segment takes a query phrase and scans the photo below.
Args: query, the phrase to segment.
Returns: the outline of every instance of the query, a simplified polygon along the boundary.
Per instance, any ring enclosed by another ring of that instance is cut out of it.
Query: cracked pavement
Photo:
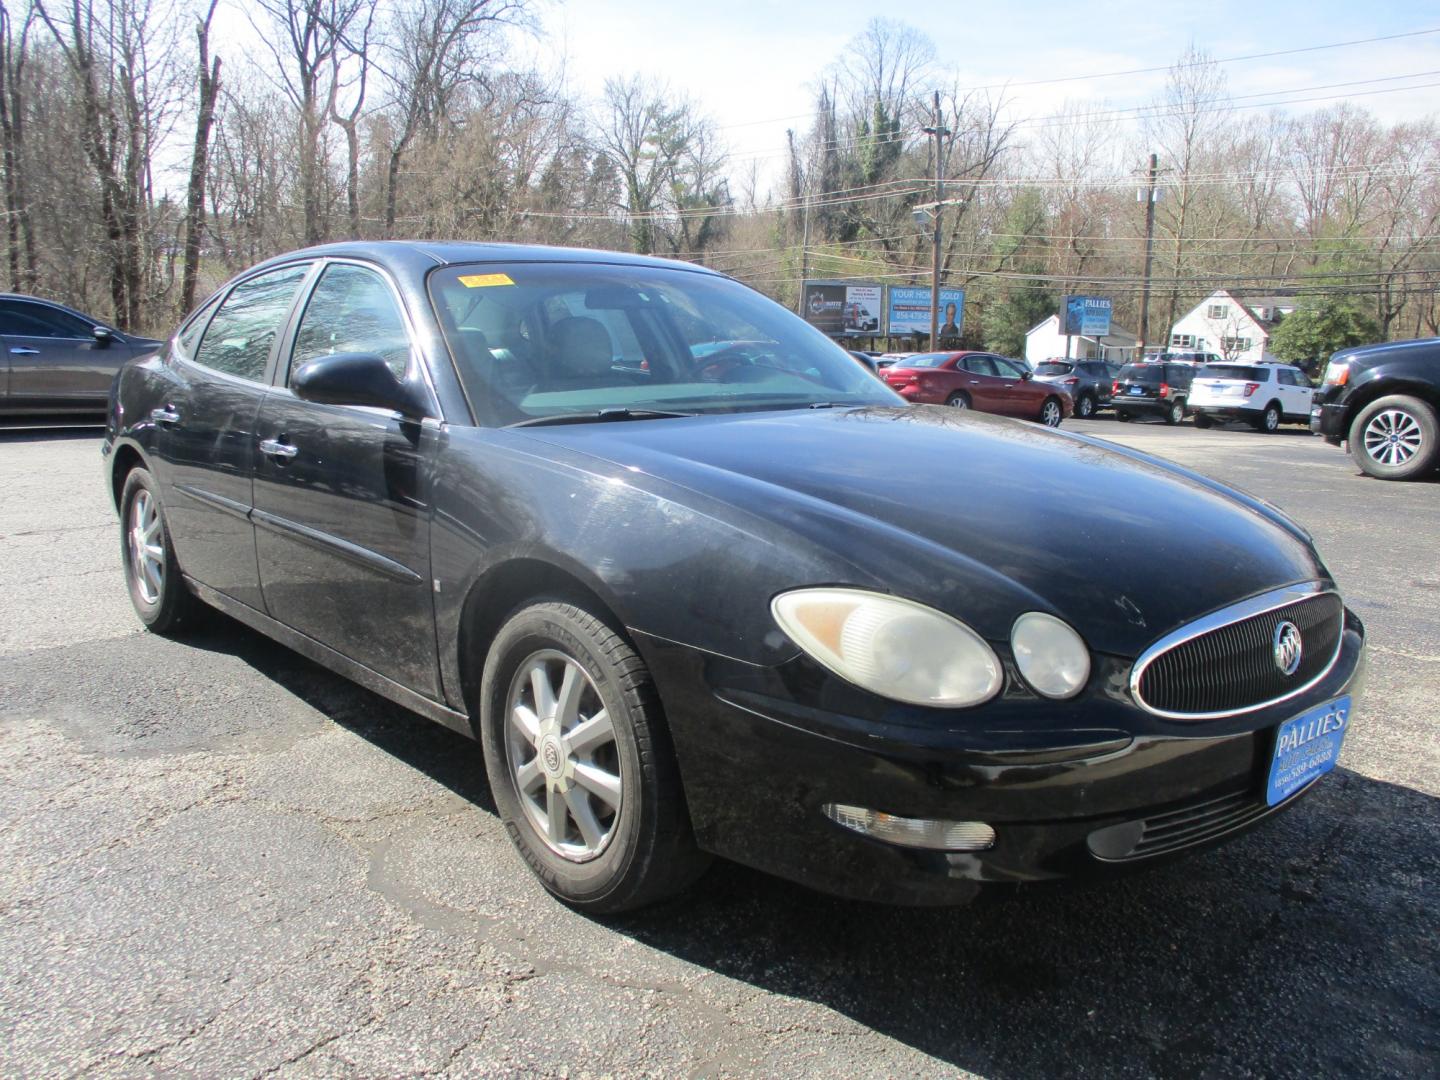
[[[1120,879],[1006,891],[959,910],[917,911],[846,903],[724,864],[681,900],[619,921],[588,920],[549,900],[515,856],[490,804],[478,748],[219,616],[183,642],[140,632],[121,583],[117,524],[100,482],[97,433],[0,434],[0,854],[0,1073],[7,1075],[393,1076],[1076,1075],[1415,1076],[1434,1072],[1440,1044],[1440,482],[1400,485],[1362,479],[1343,453],[1299,432],[1200,431],[1102,419],[1069,426],[1170,456],[1276,502],[1308,527],[1370,634],[1370,681],[1338,770],[1296,808],[1228,846]]]

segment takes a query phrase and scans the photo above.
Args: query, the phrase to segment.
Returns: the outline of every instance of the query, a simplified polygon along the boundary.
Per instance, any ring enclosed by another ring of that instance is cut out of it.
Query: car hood
[[[980,413],[925,406],[759,413],[525,429],[526,436],[598,458],[704,496],[705,512],[762,516],[828,552],[848,583],[889,590],[947,610],[995,641],[1007,638],[1012,619],[1025,610],[1048,610],[1075,625],[1096,650],[1132,657],[1161,635],[1209,611],[1282,585],[1328,577],[1304,531],[1272,507],[1178,466],[1098,440]]]

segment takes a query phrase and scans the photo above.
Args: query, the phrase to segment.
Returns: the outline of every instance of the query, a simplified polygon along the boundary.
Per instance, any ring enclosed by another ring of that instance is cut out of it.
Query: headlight
[[[1044,613],[1030,612],[1019,617],[1012,629],[1012,647],[1018,668],[1028,684],[1045,697],[1060,699],[1072,697],[1084,687],[1090,673],[1090,657],[1087,647],[1076,631],[1059,619]]]
[[[783,593],[772,601],[772,612],[779,625],[806,653],[840,677],[877,694],[906,703],[943,708],[973,706],[995,696],[1003,681],[1001,664],[986,642],[965,624],[918,603],[862,590],[820,587]]]
[[[1347,359],[1340,360],[1332,360],[1328,362],[1323,376],[1322,385],[1347,385],[1351,362]]]

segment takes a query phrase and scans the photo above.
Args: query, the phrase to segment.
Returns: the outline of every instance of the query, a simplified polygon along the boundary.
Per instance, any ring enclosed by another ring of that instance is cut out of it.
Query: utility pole
[[[933,102],[933,126],[924,128],[924,132],[935,138],[935,197],[932,220],[932,270],[929,349],[938,349],[940,280],[941,265],[942,213],[944,193],[944,140],[952,133],[943,127],[939,92],[935,91]]]
[[[1141,193],[1146,205],[1146,239],[1140,319],[1138,353],[1136,360],[1143,360],[1149,337],[1149,309],[1157,187],[1158,165],[1157,153],[1150,154],[1146,186]]]

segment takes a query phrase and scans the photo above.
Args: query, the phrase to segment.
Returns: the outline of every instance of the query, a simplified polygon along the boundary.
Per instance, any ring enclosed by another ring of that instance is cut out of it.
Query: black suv
[[[1195,368],[1192,364],[1165,362],[1127,364],[1122,368],[1112,387],[1112,403],[1119,421],[1127,421],[1140,414],[1158,414],[1169,424],[1179,424],[1186,416],[1186,405]]]
[[[1440,337],[1373,345],[1343,350],[1332,355],[1312,404],[1310,427],[1334,446],[1348,440],[1349,453],[1366,474],[1384,479],[1403,480],[1417,477],[1440,465]]]
[[[1044,361],[1036,365],[1033,376],[1036,381],[1056,384],[1067,390],[1074,400],[1074,415],[1078,418],[1089,418],[1103,405],[1109,404],[1114,383],[1121,366],[1099,360],[1058,358]]]

